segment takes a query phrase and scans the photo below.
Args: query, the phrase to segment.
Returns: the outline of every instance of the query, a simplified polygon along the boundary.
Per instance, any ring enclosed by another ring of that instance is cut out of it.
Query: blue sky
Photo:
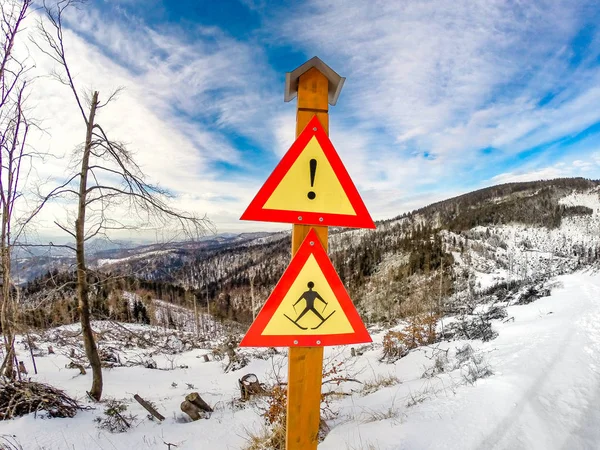
[[[383,219],[455,195],[502,182],[571,176],[600,177],[600,5],[597,1],[403,1],[319,0],[303,2],[252,0],[186,1],[148,0],[94,0],[69,17],[69,50],[82,84],[104,92],[117,85],[125,87],[125,93],[104,117],[132,148],[151,177],[179,195],[178,206],[208,214],[220,231],[283,229],[282,225],[238,222],[240,215],[294,138],[295,104],[283,102],[284,75],[316,54],[347,80],[336,106],[330,109],[331,137],[374,218]],[[69,111],[47,105],[46,110],[61,113],[59,129],[46,144],[50,149],[63,148],[80,139],[70,129]],[[46,120],[58,120],[56,114]]]

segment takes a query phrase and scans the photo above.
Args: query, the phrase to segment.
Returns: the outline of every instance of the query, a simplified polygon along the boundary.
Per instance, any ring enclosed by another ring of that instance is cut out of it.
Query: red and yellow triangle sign
[[[240,219],[247,220],[361,228],[376,228],[374,223],[348,173],[325,131],[315,115],[285,155],[259,191]]]
[[[298,346],[311,347],[363,343],[372,341],[358,313],[318,238],[315,230],[311,229],[275,288],[241,342],[240,346],[251,347],[270,346]]]

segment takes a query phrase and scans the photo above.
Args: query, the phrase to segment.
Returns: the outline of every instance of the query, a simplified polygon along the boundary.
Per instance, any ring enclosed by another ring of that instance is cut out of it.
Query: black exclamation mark
[[[317,160],[312,158],[309,162],[310,174],[310,178],[311,188],[314,187],[314,183],[316,172],[317,164]],[[311,200],[315,199],[317,194],[313,191],[309,191],[307,195],[307,197]]]

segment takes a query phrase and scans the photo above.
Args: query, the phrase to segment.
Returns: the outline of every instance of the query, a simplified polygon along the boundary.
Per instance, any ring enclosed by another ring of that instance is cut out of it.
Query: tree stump
[[[207,413],[213,412],[213,410],[200,396],[196,391],[187,395],[183,401],[180,406],[181,410],[188,415],[191,419],[195,421],[209,416]]]
[[[73,361],[72,361],[65,367],[70,368],[75,368],[80,370],[80,374],[83,375],[87,374],[86,373],[86,371],[83,365],[81,364],[76,363]]]
[[[199,420],[199,419],[204,417],[204,412],[202,411],[195,405],[186,400],[181,403],[180,407],[182,411],[183,412],[187,414],[193,421]]]
[[[266,390],[261,386],[257,377],[255,374],[250,373],[238,380],[241,396],[241,401],[246,401],[250,399],[253,395],[264,395]]]

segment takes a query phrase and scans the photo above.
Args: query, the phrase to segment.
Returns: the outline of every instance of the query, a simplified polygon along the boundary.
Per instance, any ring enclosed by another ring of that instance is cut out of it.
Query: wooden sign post
[[[297,98],[296,140],[243,214],[241,219],[292,223],[292,261],[241,342],[240,346],[289,346],[286,430],[286,450],[317,450],[319,430],[324,346],[371,342],[370,337],[327,254],[328,240],[328,226],[346,226],[360,228],[376,228],[359,194],[328,137],[329,129],[328,106],[336,104],[344,79],[316,57],[286,75],[285,101]]]
[[[288,380],[287,403],[286,450],[312,450],[317,448],[320,417],[321,391],[324,347],[290,347],[288,357]],[[314,67],[299,77],[298,82],[296,132],[296,137],[300,134],[311,119],[316,115],[328,135],[329,132],[328,101],[328,78]],[[314,226],[294,224],[292,230],[292,239],[291,250],[293,258],[311,228],[315,230],[322,245],[327,251],[328,245],[328,228],[323,226]]]

